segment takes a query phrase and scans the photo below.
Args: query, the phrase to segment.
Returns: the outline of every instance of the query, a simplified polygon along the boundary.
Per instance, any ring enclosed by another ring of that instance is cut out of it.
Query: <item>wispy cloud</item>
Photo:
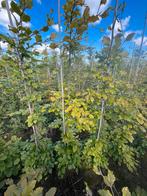
[[[127,16],[127,17],[123,19],[120,21],[116,21],[115,27],[114,30],[114,36],[116,36],[119,32],[120,34],[119,30],[122,30],[124,34],[125,39],[129,34],[134,33],[135,33],[135,35],[133,39],[132,38],[132,42],[134,42],[138,47],[141,43],[141,38],[142,40],[141,35],[142,31],[140,30],[127,30],[127,29],[129,26],[131,17],[129,16]],[[147,36],[144,37],[143,46],[147,46]],[[108,35],[110,38],[111,31],[109,30],[107,30]]]
[[[138,46],[140,46],[142,38],[141,35],[140,37],[133,39],[133,42]],[[143,46],[147,46],[147,36],[145,36],[143,42]]]

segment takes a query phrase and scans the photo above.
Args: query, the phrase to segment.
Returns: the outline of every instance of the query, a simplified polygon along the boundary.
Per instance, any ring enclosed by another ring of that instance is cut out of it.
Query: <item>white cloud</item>
[[[85,0],[85,5],[87,5],[90,9],[90,15],[97,15],[98,10],[99,8],[99,12],[102,12],[107,9],[108,6],[111,0],[107,0],[106,4],[105,5],[101,5],[100,10],[99,7],[101,0]],[[82,14],[85,8],[83,6],[82,10]]]
[[[41,44],[43,45],[39,45],[35,46],[35,50],[40,53],[42,53],[46,50],[48,54],[52,53],[54,51],[58,54],[59,54],[60,50],[59,48],[53,49],[55,50],[51,49],[49,45],[50,44]]]
[[[10,24],[8,16],[7,11],[6,9],[0,9],[0,25],[8,29]],[[30,27],[31,25],[30,21],[29,23],[22,22],[24,23],[22,24],[26,27]],[[18,21],[19,19],[19,17],[16,13],[15,16]],[[0,6],[2,1],[3,0],[0,0]],[[13,17],[12,16],[13,22],[15,24]]]
[[[8,44],[4,42],[0,41],[0,47],[2,50],[6,50],[8,46]]]
[[[125,31],[129,25],[129,24],[131,17],[132,16],[130,16],[126,17],[126,18],[121,20],[120,23],[121,26],[119,27],[122,28],[123,31]]]
[[[142,38],[143,37],[139,37],[134,39],[133,38],[133,42],[138,46],[140,46]],[[147,46],[147,36],[144,37],[143,46]]]
[[[85,6],[83,6],[81,11],[83,15],[83,13],[86,5],[87,6],[90,8],[90,15],[93,16],[91,15],[96,15],[99,13],[97,12],[102,13],[108,8],[108,7],[111,1],[112,0],[107,0],[106,4],[105,5],[101,5],[99,10],[99,7],[101,0],[85,0]],[[91,24],[95,24],[93,25],[100,23],[101,21],[101,17],[99,20]]]
[[[54,24],[53,26],[52,24],[52,28],[57,32],[59,32],[59,25],[58,24]],[[62,33],[63,29],[62,26],[60,28]]]

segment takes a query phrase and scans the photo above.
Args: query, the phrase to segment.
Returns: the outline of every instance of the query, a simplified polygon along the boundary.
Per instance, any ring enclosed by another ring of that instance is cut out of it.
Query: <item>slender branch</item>
[[[118,0],[116,0],[114,11],[113,22],[112,27],[111,40],[109,49],[107,59],[107,64],[111,56],[111,53],[113,45],[114,39],[114,31],[117,19],[118,4]],[[110,70],[110,66],[109,64],[109,68]]]

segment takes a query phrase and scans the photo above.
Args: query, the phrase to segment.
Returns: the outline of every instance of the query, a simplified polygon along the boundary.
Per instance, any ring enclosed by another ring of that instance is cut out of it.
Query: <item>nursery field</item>
[[[124,18],[125,10],[127,10],[127,3],[116,0],[60,0],[44,0],[40,1],[34,0],[0,0],[0,110],[0,196],[110,196],[147,196],[147,77],[147,38],[146,34],[147,26],[147,16],[138,18],[142,23],[142,29],[138,31],[125,30],[131,17]],[[96,12],[91,8],[93,2],[97,2]],[[143,0],[142,7],[147,6]],[[5,27],[1,28],[3,20]],[[137,0],[133,3],[137,5]]]

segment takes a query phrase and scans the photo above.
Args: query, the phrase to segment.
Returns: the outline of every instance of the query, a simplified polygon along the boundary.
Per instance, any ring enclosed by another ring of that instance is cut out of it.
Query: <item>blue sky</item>
[[[122,18],[121,18],[123,26],[123,30],[126,36],[130,33],[135,32],[136,34],[132,42],[137,46],[139,46],[141,38],[141,30],[142,32],[144,22],[145,14],[147,11],[147,0],[125,0],[125,1],[127,5],[123,14]],[[45,25],[46,18],[46,14],[49,13],[50,9],[53,8],[54,12],[54,18],[56,23],[57,21],[57,1],[59,0],[33,0],[33,5],[34,5],[32,10],[28,11],[28,13],[31,17],[31,23],[29,24],[23,24],[26,25],[30,25],[32,29],[36,29],[40,28],[44,25]],[[107,29],[108,26],[111,25],[112,21],[112,14],[109,14],[111,15],[107,18],[103,20],[98,22],[99,23],[89,25],[89,31],[88,29],[87,39],[84,41],[86,45],[92,46],[97,48],[101,48],[102,44],[101,43],[101,37],[105,35],[110,35],[110,33]],[[7,13],[1,10],[0,13],[0,33],[3,33],[7,31],[7,27],[9,23],[7,15]],[[86,4],[90,7],[91,13],[92,14],[96,14],[96,13],[100,0],[85,0]],[[114,5],[115,1],[116,0],[107,0],[107,5],[102,7],[101,11],[105,10],[109,5]],[[54,24],[51,28],[51,32],[58,32],[58,26]],[[147,29],[146,32],[144,40],[144,47],[146,47],[147,45]],[[121,24],[117,23],[115,32],[117,35],[117,29],[118,29],[120,25]],[[63,5],[67,1],[65,0],[61,0],[61,5]],[[105,29],[103,33],[100,32],[100,28],[101,28]],[[63,35],[64,33],[64,26],[62,23],[63,31]],[[49,35],[48,34],[44,34],[44,38]],[[123,0],[119,0],[120,3]]]

